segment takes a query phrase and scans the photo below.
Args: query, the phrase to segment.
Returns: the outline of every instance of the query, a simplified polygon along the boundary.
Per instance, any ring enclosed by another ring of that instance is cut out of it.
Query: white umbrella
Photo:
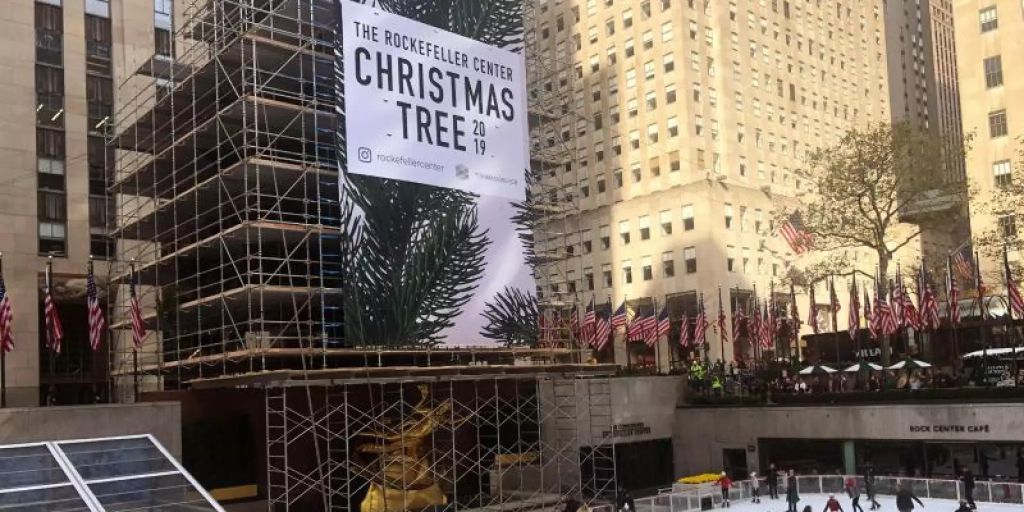
[[[862,362],[851,366],[842,371],[847,372],[874,371],[879,371],[883,369],[883,367],[877,364],[868,362]]]
[[[909,358],[888,367],[887,369],[892,370],[917,369],[928,368],[932,366],[931,364],[926,362],[910,358]]]
[[[804,368],[797,373],[804,375],[829,374],[837,372],[836,370],[830,367],[823,365],[815,365]]]

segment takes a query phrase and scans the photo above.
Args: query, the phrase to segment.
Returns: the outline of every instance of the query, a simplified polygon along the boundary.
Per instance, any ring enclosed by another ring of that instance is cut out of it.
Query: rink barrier
[[[647,497],[635,499],[636,512],[698,512],[705,509],[702,505],[720,509],[724,503],[718,485],[709,485],[696,489],[681,491],[670,491]],[[894,496],[898,484],[904,485],[920,498],[959,500],[965,497],[963,483],[956,480],[875,476],[875,495]],[[974,500],[979,503],[1024,504],[1024,484],[1000,481],[975,481]],[[845,481],[848,477],[841,475],[796,476],[797,490],[799,494],[829,494],[845,496]],[[734,482],[730,495],[731,502],[749,502],[752,498],[751,486],[748,480]],[[855,476],[861,494],[861,503],[867,502],[863,476]],[[780,477],[778,497],[784,501],[787,487],[786,477]],[[762,477],[759,492],[762,499],[769,493],[767,484]]]

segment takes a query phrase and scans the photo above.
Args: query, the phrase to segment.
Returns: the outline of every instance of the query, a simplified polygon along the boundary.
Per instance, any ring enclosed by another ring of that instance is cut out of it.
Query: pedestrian
[[[830,495],[824,507],[823,512],[843,512],[841,505],[837,499],[832,495]]]
[[[767,481],[769,492],[770,499],[778,499],[778,472],[774,463],[769,465],[769,471],[767,475]]]
[[[792,485],[788,481],[786,490],[788,507],[787,512],[797,512],[797,504],[800,500],[795,483],[795,478],[791,477]],[[808,512],[811,506],[807,506],[804,512]]]
[[[862,507],[859,505],[860,491],[855,477],[851,475],[846,480],[845,485],[845,489],[848,495],[851,499],[851,512],[864,512]]]
[[[919,498],[901,484],[897,484],[896,501],[897,509],[901,512],[910,512],[915,508],[913,502],[916,501],[922,508],[924,505]]]
[[[618,508],[620,511],[631,512],[635,512],[635,504],[634,499],[627,488],[618,494]]]
[[[759,481],[756,472],[750,472],[750,481],[752,497],[752,503],[760,503],[759,492]]]
[[[728,477],[726,472],[722,471],[718,482],[720,486],[722,494],[723,503],[726,508],[730,507],[730,490],[732,486],[732,480]]]
[[[975,478],[970,468],[964,468],[961,480],[963,481],[965,498],[972,510],[977,508],[973,498],[975,483]]]
[[[868,467],[865,473],[864,481],[865,483],[865,490],[869,501],[871,504],[869,509],[873,511],[881,508],[880,504],[876,501],[875,477],[873,469],[874,468]]]

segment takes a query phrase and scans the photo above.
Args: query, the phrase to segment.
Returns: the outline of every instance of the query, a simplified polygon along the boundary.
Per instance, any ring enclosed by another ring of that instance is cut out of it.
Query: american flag
[[[646,327],[645,314],[641,312],[637,312],[629,323],[626,329],[627,340],[631,342],[639,342],[643,341]]]
[[[984,300],[987,289],[983,281],[980,271],[980,265],[975,265],[975,276],[976,302],[980,315],[982,319],[989,319],[989,314],[988,309]]]
[[[577,340],[578,343],[582,339],[580,335],[580,322],[577,308],[574,305],[572,309],[569,313],[570,317],[569,319],[571,336]]]
[[[135,350],[137,351],[141,349],[146,332],[144,323],[136,292],[135,271],[132,267],[129,290],[130,296],[130,315],[132,326],[132,339]],[[543,340],[544,332],[543,325],[541,325],[541,340]],[[543,312],[539,318],[543,321]]]
[[[871,339],[877,339],[878,337],[877,325],[872,313],[872,301],[869,293],[865,286],[864,297],[864,318],[866,327],[868,328]]]
[[[817,310],[814,287],[812,283],[810,290],[810,296],[809,301],[810,301],[808,317],[808,324],[811,328],[814,334],[818,334],[820,331],[820,327],[818,323]]]
[[[876,305],[874,309],[874,313],[876,320],[876,331],[883,336],[889,336],[898,331],[899,327],[896,317],[885,298],[885,294],[879,291],[876,297]]]
[[[738,342],[743,327],[746,323],[747,319],[742,306],[737,305],[734,309],[733,314],[733,327],[732,325],[733,343]]]
[[[951,325],[955,327],[960,325],[960,306],[959,308],[960,292],[958,282],[952,270],[952,265],[951,261],[947,261],[947,302],[948,318]]]
[[[975,268],[971,242],[967,241],[952,253],[952,261],[953,267],[962,279],[968,280],[974,276]]]
[[[643,340],[648,346],[652,346],[657,342],[658,336],[658,319],[655,313],[654,306],[652,306],[650,314],[643,317]]]
[[[849,310],[848,319],[848,327],[850,339],[855,341],[860,324],[860,308],[855,275],[854,276],[850,288]]]
[[[591,344],[596,350],[601,351],[608,345],[611,333],[612,332],[611,323],[607,316],[607,313],[600,313],[596,315],[594,332]]]
[[[833,332],[838,332],[838,321],[837,316],[840,309],[840,305],[838,297],[835,290],[834,278],[829,279],[830,308]]]
[[[671,325],[670,324],[669,311],[668,313],[667,304],[662,310],[658,317],[657,324],[657,337],[669,335]]]
[[[922,328],[919,312],[914,304],[909,292],[905,288],[903,279],[901,273],[898,269],[897,280],[897,285],[900,290],[900,295],[902,298],[901,310],[902,316],[902,322],[904,326],[908,326],[918,330]]]
[[[903,297],[902,287],[897,285],[893,280],[889,280],[890,299],[889,306],[894,319],[898,328],[903,327],[903,323],[904,317],[902,313]]]
[[[1007,293],[1011,307],[1011,311],[1019,316],[1024,316],[1024,300],[1018,287],[1013,278],[1008,259],[1007,249],[1004,246],[1004,270]]]
[[[701,292],[698,314],[696,321],[694,330],[693,343],[702,348],[706,342],[706,330],[708,326],[704,305],[703,295]]]
[[[722,301],[721,288],[718,291],[718,315],[716,321],[716,328],[723,341],[728,338],[727,321]]]
[[[807,232],[800,213],[798,212],[792,212],[787,218],[780,227],[780,232],[794,253],[798,255],[810,250],[813,240],[812,234]]]
[[[51,294],[49,284],[47,283],[44,296],[44,310],[45,324],[47,339],[47,348],[58,354],[61,352],[63,335],[62,327],[56,307]]]
[[[88,268],[86,286],[87,307],[88,317],[90,348],[94,351],[98,350],[103,337],[103,333],[106,325],[104,316],[99,303],[97,288],[96,288],[92,261],[89,261]]]
[[[13,350],[14,346],[12,331],[13,314],[10,297],[7,292],[3,276],[2,269],[0,267],[0,349],[4,352],[9,352]]]
[[[938,304],[931,283],[924,283],[924,293],[921,300],[921,314],[923,326],[931,330],[938,329],[941,324],[938,309]]]
[[[627,308],[624,300],[620,305],[615,311],[611,318],[611,327],[613,330],[627,325],[628,321],[628,317]]]
[[[596,318],[596,314],[594,300],[593,297],[587,305],[583,319],[581,334],[583,339],[591,339],[593,334],[593,329],[595,328]]]
[[[762,347],[766,349],[773,347],[774,322],[769,311],[769,307],[767,303],[764,304],[762,315],[762,319],[760,325],[760,342]]]
[[[794,285],[791,284],[790,289],[790,321],[792,329],[792,332],[794,339],[798,338],[801,322],[797,305]]]
[[[680,333],[679,342],[680,346],[684,348],[690,345],[692,341],[690,334],[690,328],[689,330],[690,322],[688,316],[684,313],[681,321],[680,328]]]

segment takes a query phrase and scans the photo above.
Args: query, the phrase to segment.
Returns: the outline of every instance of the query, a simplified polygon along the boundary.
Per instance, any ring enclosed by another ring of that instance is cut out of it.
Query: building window
[[[989,118],[990,136],[994,138],[1006,136],[1008,132],[1007,126],[1006,111],[1004,110],[989,113]]]
[[[688,274],[692,274],[697,272],[697,263],[695,247],[685,247],[683,250],[683,255],[686,272]]]
[[[669,84],[665,86],[666,96],[666,104],[672,104],[676,102],[677,96],[676,89],[674,84]]]
[[[988,32],[998,28],[998,24],[997,9],[995,5],[987,8],[980,10],[979,14],[980,22],[980,28],[981,32]]]
[[[654,157],[649,160],[649,168],[651,175],[655,177],[660,176],[660,157]]]
[[[684,205],[682,208],[682,219],[684,231],[691,231],[695,229],[694,210],[692,205]]]
[[[669,53],[664,55],[663,60],[663,67],[665,72],[668,73],[674,71],[674,54]]]
[[[614,175],[616,186],[616,188],[622,188],[623,186],[623,181],[622,170],[618,169],[613,173]]]
[[[587,178],[581,178],[579,185],[581,197],[586,198],[590,195],[589,183]]]
[[[1005,215],[998,218],[998,226],[1001,237],[1008,238],[1016,237],[1017,233],[1015,219],[1015,215]]]
[[[730,204],[724,204],[724,213],[725,229],[732,229],[733,223],[733,206]]]
[[[612,271],[610,264],[602,264],[602,280],[604,288],[611,288],[613,284]]]
[[[639,217],[639,228],[640,232],[641,240],[649,240],[651,235],[650,230],[650,219],[648,215],[644,215]]]
[[[610,228],[607,224],[599,227],[599,234],[601,246],[604,251],[610,248]]]
[[[652,260],[650,256],[644,256],[642,259],[642,277],[644,281],[649,281],[653,279],[653,271]]]
[[[628,220],[624,221],[619,221],[619,228],[620,240],[623,245],[627,245],[630,243],[631,239],[629,221]]]
[[[1003,74],[1001,64],[1001,56],[996,56],[984,59],[984,69],[986,85],[987,88],[992,88],[1000,86],[1003,84]]]
[[[58,128],[64,127],[64,90],[63,69],[45,65],[37,65],[35,78],[37,105],[36,109],[37,119],[37,125]]]
[[[596,178],[597,191],[600,195],[606,192],[606,184],[605,179],[603,173]]]
[[[999,188],[1008,188],[1012,183],[1012,166],[1010,160],[1003,160],[994,163],[992,167],[993,171],[995,185]]]
[[[670,168],[670,172],[676,172],[681,169],[681,165],[678,151],[673,151],[669,154]]]
[[[88,129],[91,131],[100,131],[108,121],[112,113],[113,105],[113,96],[112,79],[102,76],[86,75],[86,88],[88,107]]]
[[[583,271],[584,281],[587,291],[593,291],[595,287],[593,269],[592,267],[586,267]]]
[[[670,210],[664,210],[659,213],[661,229],[662,229],[662,234],[666,236],[672,234],[672,223],[671,214]]]
[[[662,254],[662,261],[663,277],[674,277],[675,274],[674,269],[674,263],[673,254],[670,250]]]
[[[87,71],[91,73],[95,73],[111,76],[111,33],[110,20],[99,16],[85,15],[85,28]]]
[[[62,37],[63,29],[63,13],[60,7],[35,2],[35,14],[36,58],[37,62],[57,66],[62,66],[62,59],[63,41]]]
[[[622,271],[623,279],[624,283],[628,285],[632,283],[632,275],[631,260],[624,260],[622,264]]]

